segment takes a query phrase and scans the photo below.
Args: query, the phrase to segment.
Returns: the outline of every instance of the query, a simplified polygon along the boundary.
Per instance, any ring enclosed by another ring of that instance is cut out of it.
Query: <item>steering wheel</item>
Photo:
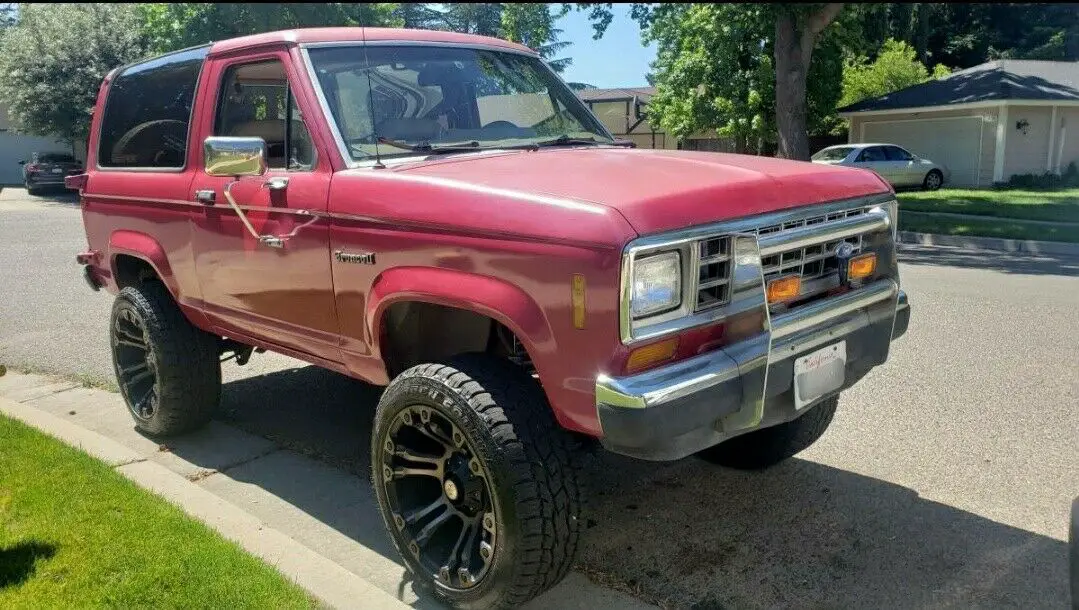
[[[520,129],[520,127],[513,123],[508,121],[502,120],[497,120],[482,126],[482,129],[497,128],[503,128]]]

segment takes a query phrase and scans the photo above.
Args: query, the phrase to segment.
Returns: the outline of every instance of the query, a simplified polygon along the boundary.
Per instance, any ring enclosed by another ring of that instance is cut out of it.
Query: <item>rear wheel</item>
[[[938,170],[934,169],[927,173],[923,181],[923,186],[924,190],[931,191],[939,189],[943,184],[943,174]]]
[[[183,315],[164,286],[158,282],[147,282],[136,286],[130,286],[121,290],[113,305],[110,332],[114,367],[121,392],[138,429],[155,436],[169,436],[193,430],[208,422],[219,404],[221,376],[217,338],[194,327]]]
[[[411,368],[393,380],[377,407],[372,445],[372,476],[379,507],[391,539],[420,587],[456,608],[502,608],[519,606],[553,586],[565,576],[573,562],[578,541],[582,496],[573,458],[579,445],[573,437],[558,427],[538,383],[512,363],[481,354],[458,357],[445,364],[425,364]]]
[[[26,190],[29,195],[37,195],[41,193],[40,189],[32,185],[27,181],[24,185]]]
[[[838,396],[826,400],[810,409],[795,420],[742,435],[700,452],[699,456],[707,461],[720,465],[738,469],[753,470],[768,468],[797,454],[810,446],[824,434],[834,417],[838,404]]]

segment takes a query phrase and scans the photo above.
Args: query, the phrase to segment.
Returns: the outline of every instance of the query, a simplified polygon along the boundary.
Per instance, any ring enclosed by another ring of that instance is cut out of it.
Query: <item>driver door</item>
[[[233,60],[218,60],[211,65],[209,83],[216,88],[203,104],[198,142],[199,160],[190,192],[191,199],[203,203],[202,214],[196,219],[193,243],[196,266],[207,315],[222,334],[243,341],[245,336],[332,362],[340,362],[339,332],[330,266],[327,205],[331,170],[326,154],[320,154],[304,121],[307,109],[290,86],[290,64],[284,52]],[[267,172],[262,176],[242,178],[230,188],[235,202],[259,235],[283,236],[279,247],[258,241],[226,199],[224,188],[235,179],[207,175],[202,142],[210,136],[262,137],[267,147]]]

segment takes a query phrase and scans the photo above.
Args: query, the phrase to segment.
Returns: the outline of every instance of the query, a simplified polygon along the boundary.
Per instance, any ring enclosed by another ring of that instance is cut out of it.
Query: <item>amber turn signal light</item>
[[[635,349],[630,355],[626,365],[626,372],[632,372],[639,371],[657,363],[663,362],[672,358],[677,350],[678,342],[678,338],[672,338]]]
[[[801,280],[799,276],[794,275],[780,278],[770,281],[767,286],[767,299],[769,303],[775,303],[790,300],[799,296],[801,287]]]
[[[852,280],[862,279],[871,276],[876,269],[877,257],[875,253],[866,253],[849,259],[847,277]]]

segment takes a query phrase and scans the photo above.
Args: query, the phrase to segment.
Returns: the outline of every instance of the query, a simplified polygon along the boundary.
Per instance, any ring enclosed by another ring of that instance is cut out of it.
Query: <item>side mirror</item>
[[[21,165],[21,166],[26,164],[26,162],[25,160],[22,160],[18,161],[18,164]]]
[[[254,137],[222,137],[214,136],[206,139],[204,143],[205,160],[205,170],[208,175],[222,177],[259,176],[266,172],[266,143],[262,138]]]

